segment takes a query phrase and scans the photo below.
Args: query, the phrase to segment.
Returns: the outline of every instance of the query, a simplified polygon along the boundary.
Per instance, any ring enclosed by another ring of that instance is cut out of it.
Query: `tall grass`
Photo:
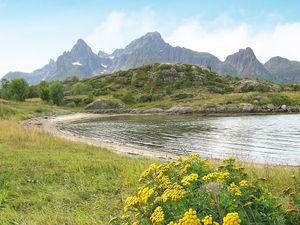
[[[76,143],[71,143],[54,137],[46,133],[20,126],[14,122],[0,121],[0,224],[107,224],[107,218],[120,210],[122,199],[130,193],[136,186],[139,174],[148,164],[148,160],[129,158],[113,154],[107,150]]]

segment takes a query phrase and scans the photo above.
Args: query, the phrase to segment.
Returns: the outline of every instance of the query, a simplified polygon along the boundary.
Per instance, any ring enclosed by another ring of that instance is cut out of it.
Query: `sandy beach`
[[[102,140],[85,137],[77,135],[67,132],[60,130],[59,127],[65,124],[81,121],[89,120],[98,118],[105,117],[119,116],[121,114],[102,114],[80,113],[75,113],[71,114],[58,116],[46,117],[38,117],[23,121],[21,125],[32,127],[43,131],[64,139],[74,142],[84,143],[90,145],[106,149],[114,152],[118,154],[128,155],[133,156],[140,157],[155,158],[161,160],[168,160],[177,158],[177,155],[169,153],[164,152],[160,152],[146,148],[118,144],[106,142]]]

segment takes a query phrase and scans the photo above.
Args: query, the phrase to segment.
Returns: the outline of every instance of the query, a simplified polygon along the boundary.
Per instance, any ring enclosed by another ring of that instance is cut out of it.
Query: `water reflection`
[[[279,115],[236,117],[216,117],[182,116],[157,115],[153,116],[122,116],[106,118],[102,118],[95,121],[66,125],[63,129],[84,136],[95,138],[99,138],[106,141],[124,144],[128,144],[148,147],[161,151],[170,151],[182,154],[184,149],[190,152],[197,152],[206,157],[221,158],[228,156],[234,156],[246,161],[253,162],[273,164],[294,165],[300,165],[300,115]]]

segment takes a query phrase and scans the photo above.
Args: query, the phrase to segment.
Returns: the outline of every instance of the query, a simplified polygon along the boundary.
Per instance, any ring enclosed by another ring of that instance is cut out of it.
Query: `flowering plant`
[[[119,225],[125,225],[129,224],[136,225],[185,225],[222,225],[257,224],[284,224],[284,216],[281,208],[274,197],[263,188],[260,180],[251,180],[242,167],[238,166],[234,158],[228,158],[223,160],[220,166],[216,166],[208,163],[208,161],[200,158],[198,154],[193,154],[185,159],[180,157],[176,160],[159,164],[151,164],[142,174],[139,181],[141,185],[138,190],[136,195],[128,197],[125,202],[124,213],[121,217],[116,217],[111,219],[110,224]]]

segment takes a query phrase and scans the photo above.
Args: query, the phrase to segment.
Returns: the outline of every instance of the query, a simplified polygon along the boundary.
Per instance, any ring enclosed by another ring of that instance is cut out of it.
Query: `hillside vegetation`
[[[208,69],[192,65],[175,63],[177,64],[155,64],[143,66],[139,68],[116,72],[112,74],[85,79],[80,82],[89,87],[92,91],[93,95],[100,99],[113,100],[126,104],[128,108],[151,108],[156,107],[165,109],[174,106],[186,106],[196,108],[206,108],[227,105],[236,105],[245,102],[257,105],[265,105],[269,104],[280,105],[295,105],[299,104],[300,98],[300,86],[296,85],[278,85],[270,82],[226,76],[221,76],[213,72]],[[73,87],[66,85],[67,90]]]

